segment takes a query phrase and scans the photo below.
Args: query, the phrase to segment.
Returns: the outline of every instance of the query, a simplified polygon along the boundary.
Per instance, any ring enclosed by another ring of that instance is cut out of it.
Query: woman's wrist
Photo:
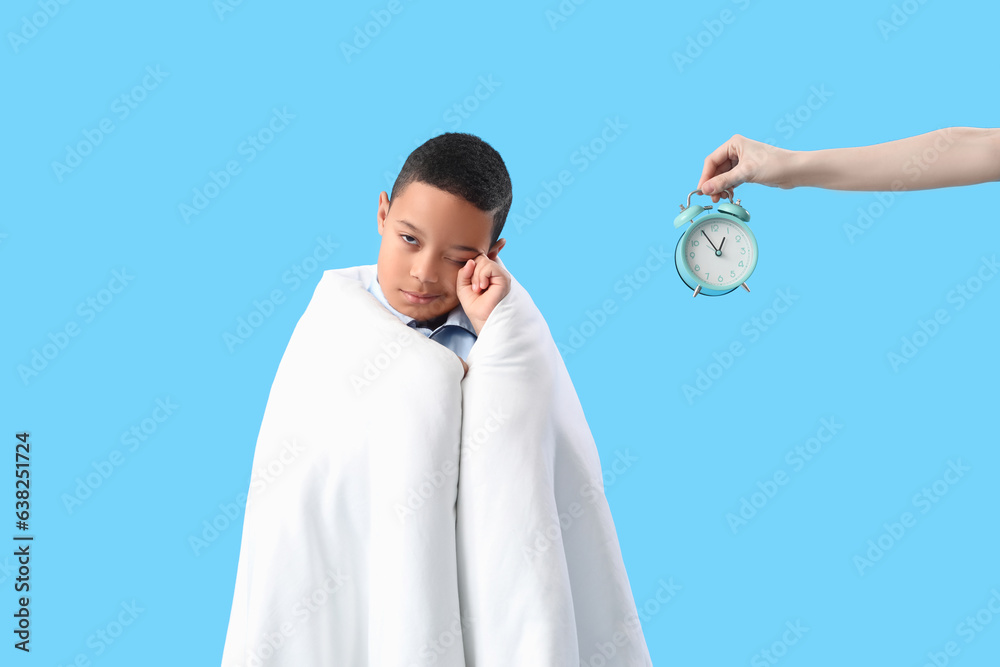
[[[786,149],[780,149],[779,155],[782,166],[776,179],[775,186],[784,189],[788,189],[811,185],[812,173],[816,164],[810,151],[801,151]]]

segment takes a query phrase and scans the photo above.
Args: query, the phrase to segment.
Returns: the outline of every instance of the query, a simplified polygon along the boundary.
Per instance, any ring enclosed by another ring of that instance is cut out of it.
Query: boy
[[[409,155],[393,185],[391,201],[384,191],[380,193],[377,222],[382,239],[377,264],[377,276],[367,289],[401,321],[456,352],[468,372],[465,359],[491,311],[510,290],[510,277],[495,261],[506,240],[499,237],[512,201],[511,181],[501,156],[481,138],[465,133],[444,133],[425,142]]]
[[[548,326],[524,289],[499,263],[500,233],[512,200],[509,175],[499,155],[477,136],[447,133],[429,140],[410,155],[394,185],[391,204],[382,191],[377,216],[381,245],[377,264],[326,271],[291,337],[275,375],[257,439],[223,661],[224,667],[308,666],[315,665],[436,667],[565,667],[598,660],[609,667],[650,667],[650,661],[603,486],[600,459],[582,408]],[[478,368],[461,381],[452,354]],[[278,460],[281,474],[267,484],[253,483]],[[401,330],[397,318],[433,340]],[[300,452],[285,465],[290,440]]]

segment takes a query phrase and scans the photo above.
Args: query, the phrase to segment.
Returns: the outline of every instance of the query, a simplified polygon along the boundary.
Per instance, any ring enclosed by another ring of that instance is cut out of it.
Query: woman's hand
[[[731,194],[735,187],[743,183],[755,183],[787,189],[793,187],[791,177],[794,152],[749,139],[737,134],[713,151],[704,161],[703,171],[697,188],[707,195],[712,195],[712,202],[718,202],[723,196],[723,191],[728,189]]]

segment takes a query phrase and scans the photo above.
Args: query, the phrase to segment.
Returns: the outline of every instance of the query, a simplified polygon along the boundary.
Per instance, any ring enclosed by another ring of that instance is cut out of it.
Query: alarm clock
[[[751,214],[740,205],[740,199],[733,203],[732,194],[728,189],[722,192],[728,195],[729,203],[720,203],[714,212],[702,214],[713,209],[711,205],[704,207],[690,204],[692,194],[703,194],[699,189],[688,194],[686,205],[680,205],[681,212],[674,220],[675,229],[688,224],[675,249],[675,266],[682,281],[695,292],[693,296],[703,295],[716,296],[727,294],[741,286],[749,291],[746,281],[755,269],[758,255],[757,242],[747,223]]]

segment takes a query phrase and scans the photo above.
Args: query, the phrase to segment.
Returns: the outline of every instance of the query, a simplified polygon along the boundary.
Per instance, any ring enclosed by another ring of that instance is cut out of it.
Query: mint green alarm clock
[[[758,255],[757,242],[747,223],[750,218],[749,212],[740,205],[740,199],[733,203],[732,194],[729,190],[722,191],[728,195],[729,203],[720,203],[715,211],[702,215],[713,206],[690,205],[691,194],[703,194],[699,189],[688,194],[686,205],[680,206],[682,212],[674,219],[675,228],[690,224],[678,242],[675,252],[675,263],[678,274],[684,283],[694,291],[693,296],[703,295],[714,296],[724,295],[742,286],[749,292],[746,281],[755,269]]]

